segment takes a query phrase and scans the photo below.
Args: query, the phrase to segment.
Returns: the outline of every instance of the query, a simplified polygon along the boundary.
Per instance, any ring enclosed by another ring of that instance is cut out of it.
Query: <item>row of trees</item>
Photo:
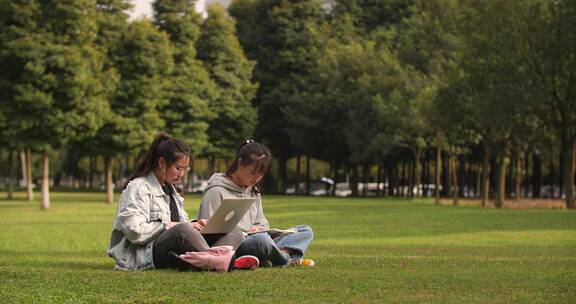
[[[195,10],[193,0],[154,0],[154,22],[145,19],[129,23],[125,12],[129,7],[128,1],[114,0],[67,0],[49,1],[27,0],[2,0],[0,4],[0,103],[1,148],[13,151],[26,151],[27,176],[31,177],[32,155],[37,152],[42,153],[42,208],[49,208],[49,156],[51,151],[69,149],[86,156],[104,156],[106,167],[107,202],[112,202],[112,160],[126,154],[138,155],[161,129],[187,141],[196,157],[229,157],[240,138],[251,136],[256,122],[256,112],[250,103],[258,86],[251,80],[254,63],[246,59],[236,37],[234,21],[227,17],[224,8],[216,6],[211,8],[205,21]],[[30,200],[32,196],[31,178],[27,178]]]
[[[386,168],[389,183],[407,152],[412,156],[412,185],[421,185],[422,157],[429,151],[435,151],[435,189],[440,189],[441,176],[448,176],[443,188],[457,198],[459,177],[463,171],[456,159],[482,155],[481,180],[481,196],[485,204],[494,185],[496,206],[501,206],[505,198],[507,175],[511,157],[519,159],[560,144],[563,184],[567,207],[574,208],[574,166],[576,133],[576,2],[548,0],[510,1],[501,0],[481,1],[432,0],[428,1],[381,1],[361,0],[339,1],[328,11],[314,0],[237,0],[228,11],[237,19],[238,36],[249,57],[256,61],[255,78],[261,85],[255,100],[260,117],[256,131],[257,137],[265,139],[279,159],[278,188],[284,188],[286,159],[303,154],[330,163],[334,176],[344,169],[352,175],[352,192],[357,195],[359,171],[365,176],[375,165]]]
[[[127,24],[124,1],[5,1],[1,1],[0,99],[5,104],[0,112],[3,146],[13,150],[47,151],[65,146],[81,150],[86,155],[105,155],[109,177],[112,158],[128,154],[136,155],[159,129],[188,140],[196,156],[213,160],[230,157],[238,140],[251,134],[271,147],[277,161],[272,187],[281,193],[287,188],[289,159],[297,158],[295,183],[300,184],[300,156],[305,156],[307,169],[312,158],[329,163],[334,179],[349,173],[353,195],[359,195],[358,182],[370,179],[387,180],[390,195],[420,195],[422,179],[432,176],[437,199],[441,190],[455,198],[462,194],[464,176],[474,176],[484,203],[492,192],[498,207],[504,201],[512,158],[516,164],[529,163],[534,167],[533,181],[541,180],[540,160],[559,147],[563,186],[567,207],[574,208],[574,166],[576,133],[576,4],[569,0],[486,1],[460,0],[342,0],[329,7],[315,0],[235,0],[229,8],[230,20],[222,9],[214,8],[204,22],[193,10],[193,1],[154,1],[154,23],[144,20]],[[526,175],[515,173],[514,182],[519,185]]]

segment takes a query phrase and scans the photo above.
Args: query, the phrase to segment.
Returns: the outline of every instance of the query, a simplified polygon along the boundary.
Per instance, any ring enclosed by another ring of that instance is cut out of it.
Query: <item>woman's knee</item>
[[[180,233],[188,233],[192,231],[197,231],[190,222],[183,222],[181,223],[176,225],[171,228],[171,230],[174,230]]]
[[[202,237],[199,231],[195,229],[191,222],[183,222],[171,228],[170,230],[174,230],[173,233],[175,233],[179,238],[183,239],[187,239],[194,238],[192,239],[200,238]]]
[[[253,244],[259,246],[267,246],[274,245],[274,241],[271,238],[267,233],[259,233],[251,236],[244,240],[244,242],[248,242],[249,244]]]
[[[243,232],[239,227],[237,227],[227,234],[230,235],[232,237],[242,239],[244,233]]]
[[[269,253],[272,247],[276,246],[274,242],[267,233],[259,233],[251,236],[243,240],[240,246],[242,249],[252,251],[256,253],[265,255],[265,254]]]
[[[314,237],[314,233],[312,229],[309,225],[299,225],[295,227],[299,234],[300,233],[306,234],[308,235],[312,238]]]

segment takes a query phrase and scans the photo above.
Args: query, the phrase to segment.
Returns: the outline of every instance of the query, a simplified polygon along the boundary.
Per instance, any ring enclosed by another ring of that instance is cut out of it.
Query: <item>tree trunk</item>
[[[516,158],[515,187],[515,198],[518,199],[522,198],[521,186],[522,184],[523,174],[523,170],[522,166],[523,162],[523,153],[521,152],[519,153],[518,153]]]
[[[19,181],[18,186],[25,185],[27,184],[27,162],[26,155],[25,151],[21,151],[19,152],[20,158],[20,165],[22,178]]]
[[[529,196],[530,198],[529,189],[530,174],[529,170],[530,166],[529,160],[530,162],[530,154],[529,150],[526,150],[524,156],[525,163],[524,164],[524,197],[528,198]]]
[[[9,200],[13,199],[13,184],[15,177],[15,172],[14,167],[15,169],[14,162],[14,151],[10,149],[9,154],[9,165],[8,163],[9,169],[8,189],[7,199],[8,198]]]
[[[29,201],[33,201],[34,199],[33,186],[32,165],[32,153],[30,149],[26,150],[26,177],[27,193],[27,197]]]
[[[215,173],[215,158],[214,156],[210,156],[208,159],[208,175],[211,176]]]
[[[420,178],[421,180],[421,193],[422,197],[432,196],[430,194],[431,189],[430,191],[429,185],[432,179],[429,176],[430,172],[429,167],[429,162],[426,158],[426,153],[424,153],[422,164],[422,174]]]
[[[405,184],[404,180],[405,164],[405,160],[400,160],[402,161],[397,164],[397,169],[396,175],[397,179],[396,184],[397,189],[396,191],[396,195],[400,197],[404,197],[405,195]]]
[[[459,189],[458,180],[457,159],[456,158],[453,152],[449,154],[449,161],[451,181],[452,191],[453,205],[455,206],[459,205],[458,198]]]
[[[562,172],[565,195],[566,207],[570,209],[575,209],[574,192],[574,187],[573,189],[574,181],[574,149],[576,142],[574,139],[564,136],[562,143],[562,161],[563,165],[562,168]]]
[[[41,185],[42,189],[41,194],[41,209],[45,210],[50,209],[49,185],[49,158],[48,151],[44,149],[42,157],[42,181]]]
[[[460,197],[464,197],[464,188],[466,180],[466,163],[463,155],[460,155],[454,159],[456,163],[455,168],[459,168],[460,169],[456,170],[457,174],[457,183],[459,187],[458,188],[458,196]]]
[[[387,167],[386,171],[388,178],[388,187],[387,191],[389,196],[391,197],[395,195],[394,191],[396,187],[396,179],[395,174],[397,170],[396,162],[392,161],[388,161],[387,163]]]
[[[415,164],[411,160],[407,160],[407,196],[411,198],[414,197],[414,174]]]
[[[325,181],[324,186],[325,191],[324,196],[330,196],[331,192],[330,187],[331,186],[327,181],[326,183]],[[330,177],[332,173],[332,167],[331,163],[328,163],[329,167],[328,169],[328,173],[324,176],[326,177]]]
[[[379,163],[377,166],[377,173],[376,190],[376,196],[379,197],[381,196],[381,192],[382,192],[380,188],[382,176],[382,167]]]
[[[441,189],[440,195],[445,197],[449,197],[451,192],[450,186],[449,169],[448,171],[449,163],[448,153],[442,153],[441,155],[442,159],[441,166],[442,166],[441,173],[441,177],[440,181],[442,190]]]
[[[195,173],[194,156],[190,156],[190,159],[189,164],[190,170],[188,174],[188,177],[185,183],[184,188],[185,190],[186,188],[186,192],[190,192],[194,186],[195,182]]]
[[[481,164],[478,162],[476,162],[475,171],[475,177],[476,181],[475,182],[474,197],[477,198],[481,198],[481,194],[482,176],[481,172],[483,164]]]
[[[368,167],[369,166],[366,165],[362,166],[362,177],[363,191],[362,195],[365,197],[367,196],[368,180],[367,175],[368,177]]]
[[[484,142],[484,155],[483,159],[482,178],[482,187],[481,192],[482,206],[485,207],[489,197],[491,166],[490,162],[491,152],[491,146],[488,142]]]
[[[446,156],[447,174],[447,180],[446,178],[447,186],[447,191],[448,197],[453,197],[453,179],[452,177],[454,169],[453,168],[453,164],[452,160],[453,156],[452,155],[451,148],[449,148],[449,150]]]
[[[563,193],[564,195],[564,166],[565,168],[564,160],[563,149],[561,146],[559,157],[559,168],[558,172],[559,178],[559,189],[558,196],[561,200]]]
[[[106,202],[107,204],[111,204],[113,202],[114,198],[113,188],[112,169],[112,157],[110,156],[105,156],[105,169],[106,179],[105,177],[106,191],[107,195],[106,196]]]
[[[306,195],[310,195],[311,194],[310,181],[311,172],[310,171],[310,155],[308,154],[306,154],[306,181],[305,179],[306,186],[305,184],[306,191]]]
[[[89,188],[92,189],[94,188],[94,184],[95,166],[95,156],[89,156]]]
[[[414,186],[416,189],[415,194],[414,192],[414,197],[419,198],[421,195],[421,190],[420,188],[422,180],[421,181],[422,169],[421,161],[422,153],[422,149],[418,147],[414,152]]]
[[[439,144],[436,147],[436,154],[435,175],[435,186],[434,190],[435,200],[435,204],[439,204],[440,202],[440,193],[441,193],[440,189],[442,170],[442,151]]]
[[[501,208],[503,205],[505,200],[506,190],[505,192],[506,186],[506,178],[507,168],[509,164],[510,160],[510,155],[508,143],[505,143],[503,150],[499,158],[498,168],[497,187],[497,193],[495,203],[496,208]]]
[[[332,196],[335,196],[337,181],[339,166],[336,162],[333,166],[333,178],[334,184],[331,191],[332,191]]]
[[[299,153],[296,159],[296,181],[295,190],[295,194],[299,194],[300,192],[300,184],[301,166],[301,156]]]
[[[513,179],[514,175],[515,163],[516,163],[515,158],[511,150],[510,155],[510,159],[507,167],[506,180],[505,185],[506,183],[505,193],[505,197],[508,198],[512,197],[512,193],[514,184]]]
[[[352,197],[356,197],[359,195],[358,186],[358,170],[357,165],[353,165],[352,167],[351,186]]]
[[[550,158],[550,173],[549,171],[550,179],[550,198],[555,198],[555,177],[554,158],[552,155]]]
[[[467,186],[468,186],[466,194],[467,194],[467,197],[474,197],[476,192],[476,185],[475,181],[476,181],[475,177],[476,167],[476,163],[474,160],[470,158],[468,162]]]
[[[279,188],[277,189],[279,193],[285,194],[286,192],[287,184],[286,186],[287,180],[287,164],[288,158],[283,155],[278,158],[279,163],[279,172],[277,187]]]

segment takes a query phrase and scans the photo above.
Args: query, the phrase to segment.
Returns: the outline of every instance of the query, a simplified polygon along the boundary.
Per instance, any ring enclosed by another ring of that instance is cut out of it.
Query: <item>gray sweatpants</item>
[[[182,270],[194,270],[194,268],[189,264],[180,260],[178,256],[188,251],[199,252],[207,251],[210,247],[219,246],[232,246],[236,251],[242,240],[242,233],[238,228],[227,234],[211,234],[203,235],[193,227],[191,223],[181,223],[165,231],[156,238],[153,245],[153,262],[156,269],[169,268],[176,268]],[[235,262],[232,258],[231,265]]]

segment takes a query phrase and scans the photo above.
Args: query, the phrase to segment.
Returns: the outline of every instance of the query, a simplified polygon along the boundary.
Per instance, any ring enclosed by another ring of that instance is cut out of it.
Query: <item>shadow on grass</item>
[[[89,220],[67,221],[64,219],[59,218],[51,221],[34,221],[26,222],[28,221],[14,223],[14,222],[10,223],[10,226],[18,226],[31,227],[38,226],[40,230],[40,228],[46,226],[63,226],[67,227],[72,226],[84,226],[87,224],[109,224],[110,220]]]
[[[32,208],[36,207],[40,210],[40,206],[35,204],[31,204],[27,202],[24,204],[18,204],[10,203],[12,202],[7,203],[0,201],[0,209],[9,209],[28,208]]]
[[[60,252],[38,251],[0,251],[0,259],[8,262],[4,265],[21,268],[47,268],[75,270],[113,270],[113,262],[111,258],[109,262],[102,262],[102,258],[106,254],[100,251],[82,252]],[[86,259],[95,259],[94,263],[90,261]],[[10,263],[9,261],[15,261],[15,263]]]
[[[86,270],[113,271],[114,263],[91,263],[87,262],[65,261],[43,261],[36,263],[21,263],[11,265],[20,268],[46,268],[64,270]]]

